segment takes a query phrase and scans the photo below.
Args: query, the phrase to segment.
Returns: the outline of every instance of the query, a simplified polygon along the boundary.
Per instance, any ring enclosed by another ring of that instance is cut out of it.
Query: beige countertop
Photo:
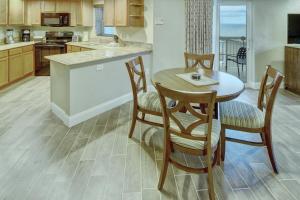
[[[300,48],[300,44],[287,44],[286,47],[299,48]]]
[[[140,55],[138,54],[148,53],[152,52],[152,51],[151,47],[147,46],[134,46],[114,47],[110,47],[106,44],[95,43],[83,42],[72,42],[67,44],[86,48],[93,49],[94,50],[71,53],[48,56],[44,58],[51,60],[49,61],[52,61],[57,62],[61,64],[70,66],[73,65],[85,64],[91,62],[108,62],[116,60],[129,56]]]
[[[30,42],[17,42],[13,44],[0,44],[0,51],[8,50],[11,49],[21,47],[35,44],[36,43],[32,41]]]

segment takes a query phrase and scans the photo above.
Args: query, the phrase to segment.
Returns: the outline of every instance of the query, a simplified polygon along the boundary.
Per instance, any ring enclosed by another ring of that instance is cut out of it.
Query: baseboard
[[[117,98],[98,105],[94,107],[74,115],[70,116],[66,113],[58,106],[56,104],[52,102],[51,105],[52,112],[60,119],[63,121],[66,126],[71,127],[72,127],[80,123],[92,118],[96,116],[112,109],[132,100],[132,94],[130,93],[128,94],[127,94]]]

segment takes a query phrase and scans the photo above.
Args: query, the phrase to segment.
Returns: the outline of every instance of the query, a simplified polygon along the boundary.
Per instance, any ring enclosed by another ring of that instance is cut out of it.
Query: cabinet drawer
[[[14,48],[16,49],[11,49],[10,48],[9,53],[10,57],[12,55],[22,54],[22,48]]]
[[[8,57],[8,51],[0,51],[0,59],[3,58]]]
[[[31,51],[33,51],[33,45],[28,45],[30,46],[26,46],[22,48],[23,52],[23,53]]]

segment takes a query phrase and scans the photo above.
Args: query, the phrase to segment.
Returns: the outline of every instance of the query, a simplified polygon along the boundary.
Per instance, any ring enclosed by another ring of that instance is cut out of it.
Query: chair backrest
[[[277,71],[277,70],[270,66],[267,66],[267,69],[263,78],[262,79],[260,87],[259,95],[258,100],[258,108],[263,111],[265,110],[265,122],[266,126],[271,124],[272,113],[276,96],[278,92],[278,90],[283,79],[283,75]]]
[[[240,47],[242,48],[239,48],[237,55],[237,62],[241,64],[246,64],[247,60],[247,49],[244,47]]]
[[[136,58],[127,62],[126,61],[126,65],[130,79],[132,88],[133,98],[136,103],[137,101],[137,96],[140,91],[147,92],[147,88],[145,72],[142,57],[140,56]]]
[[[206,141],[208,146],[211,146],[211,135],[212,125],[213,113],[217,91],[212,91],[200,93],[188,93],[177,91],[172,90],[164,87],[161,84],[157,83],[156,88],[158,91],[160,99],[163,112],[165,131],[167,138],[170,138],[171,133],[184,138],[201,141]],[[190,124],[183,123],[176,117],[176,113],[179,113],[184,107],[190,114],[194,116],[196,120]],[[194,136],[191,134],[195,128],[202,124],[207,124],[207,131],[205,135],[201,136]],[[202,113],[200,109],[193,108],[192,104],[196,103],[202,103],[207,104],[207,113]],[[178,126],[181,131],[180,132],[170,127],[170,122],[171,120]],[[172,107],[173,106],[168,105],[166,99],[171,99],[176,101],[176,105]]]
[[[202,67],[206,69],[213,69],[214,59],[215,55],[213,54],[204,54],[202,55],[186,53],[186,52],[184,53],[185,59],[186,68],[194,68],[198,66]]]

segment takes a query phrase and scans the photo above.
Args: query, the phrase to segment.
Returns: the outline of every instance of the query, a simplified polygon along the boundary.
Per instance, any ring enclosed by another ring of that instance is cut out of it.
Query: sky
[[[221,9],[220,16],[220,35],[224,37],[237,37],[246,36],[246,29],[247,31],[246,24],[246,6],[221,6],[220,9]]]
[[[221,24],[246,24],[246,6],[222,6],[220,7],[221,11],[220,14]]]

